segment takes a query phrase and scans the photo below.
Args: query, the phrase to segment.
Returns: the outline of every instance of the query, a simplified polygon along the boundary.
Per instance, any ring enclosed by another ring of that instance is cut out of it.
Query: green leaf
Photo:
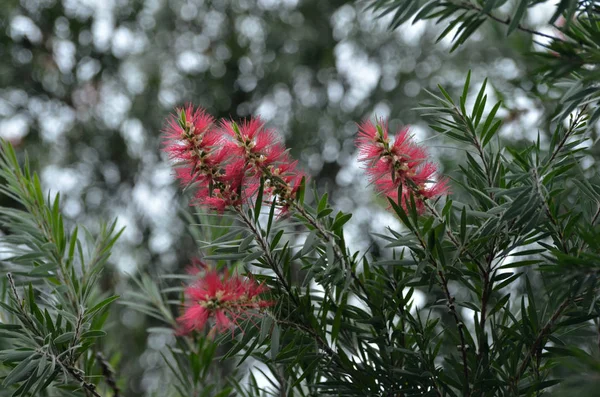
[[[59,344],[72,341],[75,335],[75,333],[73,332],[66,332],[62,334],[54,339],[53,342],[55,344]]]
[[[242,260],[244,263],[248,263],[253,261],[263,256],[263,252],[261,251],[258,251],[251,253],[243,258]]]
[[[467,74],[466,80],[464,84],[462,94],[460,98],[460,105],[464,115],[466,116],[465,105],[466,100],[468,96],[468,92],[470,84],[471,74],[471,70],[469,70]]]
[[[274,360],[279,352],[280,346],[280,342],[281,330],[278,324],[274,324],[273,329],[271,333],[271,350],[270,348],[271,359]]]
[[[255,198],[254,215],[254,219],[255,223],[258,222],[258,217],[259,219],[263,198],[264,184],[264,180],[262,177],[260,180],[259,189],[256,197]]]
[[[19,363],[6,377],[3,382],[3,386],[7,387],[13,384],[17,383],[26,379],[29,375],[38,365],[39,354],[36,353],[31,355]]]
[[[328,195],[326,192],[321,198],[318,204],[317,211],[317,213],[319,213],[324,210],[327,206],[327,203]]]
[[[102,337],[106,336],[107,333],[105,331],[99,330],[89,330],[91,331],[84,332],[81,336],[82,339],[91,338],[95,338]]]
[[[353,214],[344,214],[340,211],[336,216],[335,220],[331,228],[334,231],[343,227],[344,224],[348,222],[351,218]]]
[[[307,236],[303,246],[302,250],[300,251],[303,256],[310,252],[313,248],[314,245],[316,241],[317,233],[319,233],[315,230],[312,230]]]
[[[90,318],[103,309],[111,303],[120,298],[119,297],[118,295],[114,295],[101,301],[101,302],[97,304],[89,310],[87,311],[86,315],[86,319]]]
[[[528,7],[529,1],[530,0],[521,0],[511,20],[507,30],[507,35],[509,35],[515,30],[519,27],[519,24],[523,17]]]
[[[333,343],[337,340],[340,329],[342,322],[342,315],[344,307],[342,303],[337,309],[332,326],[331,336]]]
[[[240,253],[244,253],[248,248],[253,241],[254,241],[255,237],[253,234],[250,234],[244,238],[240,244],[238,248],[238,252]]]

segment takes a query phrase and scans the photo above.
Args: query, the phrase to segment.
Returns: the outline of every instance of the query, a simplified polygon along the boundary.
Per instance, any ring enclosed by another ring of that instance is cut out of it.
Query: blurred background
[[[354,143],[358,121],[376,116],[388,118],[393,129],[410,123],[413,133],[427,145],[442,165],[444,173],[451,176],[463,154],[454,143],[437,138],[414,109],[440,84],[453,94],[461,89],[468,70],[472,69],[474,90],[487,76],[490,80],[488,104],[508,96],[499,115],[506,120],[500,135],[515,144],[532,138],[540,131],[543,140],[549,126],[542,124],[562,94],[530,78],[536,61],[526,54],[537,46],[528,34],[516,33],[506,38],[506,27],[489,22],[465,44],[450,54],[452,35],[436,44],[436,38],[444,27],[422,22],[403,25],[391,32],[387,19],[376,19],[361,2],[332,0],[4,0],[0,9],[0,136],[29,153],[46,189],[62,192],[65,216],[94,230],[100,220],[117,217],[125,230],[104,276],[105,288],[126,289],[131,275],[144,271],[156,277],[182,270],[198,252],[180,212],[191,211],[175,182],[166,156],[161,152],[160,131],[174,107],[190,102],[205,108],[216,117],[260,116],[270,127],[275,128],[320,190],[329,192],[335,207],[355,214],[346,231],[355,250],[366,249],[372,242],[367,232],[398,225],[377,199],[356,162]],[[160,390],[162,360],[158,352],[166,342],[164,335],[147,336],[145,330],[151,321],[131,309],[118,306],[114,313],[113,326],[121,332],[110,333],[103,348],[121,373],[127,374],[126,395],[149,395]],[[554,9],[544,4],[530,10],[525,24],[541,30]]]

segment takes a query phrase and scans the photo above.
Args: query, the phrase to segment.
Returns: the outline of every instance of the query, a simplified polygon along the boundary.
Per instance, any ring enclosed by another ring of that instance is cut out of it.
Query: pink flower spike
[[[446,179],[433,181],[438,167],[433,163],[428,161],[428,155],[426,150],[415,143],[409,133],[409,127],[403,127],[397,134],[391,146],[387,134],[387,125],[379,126],[367,121],[361,124],[358,137],[356,141],[359,151],[359,161],[365,162],[369,179],[380,193],[384,194],[404,207],[409,203],[412,193],[418,211],[422,212],[426,206],[424,200],[434,199],[449,192]],[[401,197],[398,197],[398,189],[402,185]]]
[[[359,149],[359,161],[376,161],[384,152],[389,141],[388,134],[388,124],[382,120],[378,120],[375,124],[368,120],[359,125],[359,135],[356,141],[356,145]]]
[[[187,334],[195,330],[202,330],[207,322],[210,314],[208,310],[200,305],[196,304],[194,305],[190,305],[186,310],[184,314],[177,319],[178,323],[180,327],[177,333],[181,335]]]
[[[449,194],[450,191],[447,178],[443,178],[435,182],[433,182],[428,186],[419,192],[424,198],[429,199],[436,199],[440,196]]]
[[[228,330],[234,326],[234,323],[226,316],[224,311],[222,310],[216,310],[215,313],[215,317],[216,327],[220,329],[218,330],[224,331]]]
[[[236,140],[252,140],[259,132],[263,128],[264,124],[259,118],[251,118],[246,120],[245,120],[238,124],[233,121],[223,121],[222,123],[225,133]]]
[[[203,330],[206,323],[212,318],[215,324],[215,329],[222,332],[234,328],[240,320],[245,320],[258,314],[260,309],[270,306],[272,302],[260,298],[261,293],[267,292],[266,287],[257,283],[251,278],[245,278],[235,275],[231,276],[227,274],[220,275],[214,270],[208,271],[193,284],[185,289],[185,295],[188,301],[186,305],[184,314],[177,319],[180,327],[180,332],[184,334],[195,330],[199,331]]]
[[[206,132],[214,123],[214,118],[201,108],[194,109],[193,105],[189,104],[182,108],[177,108],[176,111],[178,113],[171,116],[164,130],[165,137],[164,137],[166,145],[169,146],[169,141],[184,140],[189,136],[196,135],[200,135]],[[183,113],[185,120],[185,125],[183,120],[182,115]]]

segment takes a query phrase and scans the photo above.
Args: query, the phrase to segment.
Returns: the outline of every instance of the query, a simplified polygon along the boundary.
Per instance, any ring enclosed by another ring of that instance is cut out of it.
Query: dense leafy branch
[[[85,380],[82,371],[78,367],[80,362],[87,368],[94,364],[85,353],[93,347],[96,339],[105,335],[102,327],[107,315],[106,308],[117,296],[103,297],[97,288],[98,277],[110,254],[110,250],[120,233],[115,231],[116,223],[101,226],[99,236],[94,240],[88,232],[85,239],[79,239],[77,226],[72,232],[67,232],[60,210],[59,195],[52,199],[44,197],[39,179],[36,174],[31,174],[27,158],[22,170],[13,147],[9,143],[3,142],[0,157],[0,175],[5,181],[0,191],[16,202],[17,208],[0,207],[0,220],[9,232],[2,240],[11,255],[2,262],[2,271],[7,273],[11,299],[2,305],[5,317],[0,329],[7,343],[0,348],[0,371],[5,368],[10,369],[3,381],[4,390],[14,390],[13,396],[41,393],[47,388],[57,387],[54,379],[64,378],[64,382],[77,382],[89,393],[97,397],[96,385]],[[21,284],[25,287],[26,298],[20,299],[17,290]]]

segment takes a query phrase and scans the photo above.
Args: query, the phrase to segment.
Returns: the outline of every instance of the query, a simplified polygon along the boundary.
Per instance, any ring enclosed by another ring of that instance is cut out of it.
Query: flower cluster
[[[177,319],[180,326],[180,334],[186,334],[195,330],[202,331],[210,318],[214,320],[214,330],[225,331],[239,325],[241,321],[248,319],[254,315],[261,309],[272,305],[272,301],[264,300],[259,296],[268,290],[263,284],[258,284],[254,279],[233,275],[226,274],[220,275],[214,270],[207,270],[195,283],[185,289],[185,294],[187,301],[183,315]]]
[[[295,199],[297,192],[305,175],[296,168],[297,162],[292,160],[281,142],[279,142],[274,131],[267,129],[259,118],[251,119],[239,124],[232,121],[222,121],[218,123],[202,109],[188,105],[171,117],[164,132],[165,140],[165,150],[179,165],[176,172],[177,178],[185,185],[192,185],[196,190],[195,203],[221,212],[230,207],[238,207],[246,200],[250,200],[256,195],[262,179],[264,183],[265,198],[276,197],[276,203],[286,210]]]
[[[399,203],[405,208],[410,201],[410,195],[413,194],[416,207],[419,212],[424,211],[424,201],[428,199],[434,199],[443,194],[449,193],[446,179],[433,181],[438,166],[427,160],[428,156],[426,150],[414,142],[407,127],[399,131],[392,142],[388,134],[388,124],[380,120],[377,122],[365,121],[359,127],[359,135],[356,141],[359,152],[359,161],[366,163],[367,172],[370,180],[375,185],[377,190]],[[398,197],[398,189],[402,185],[401,197]]]

